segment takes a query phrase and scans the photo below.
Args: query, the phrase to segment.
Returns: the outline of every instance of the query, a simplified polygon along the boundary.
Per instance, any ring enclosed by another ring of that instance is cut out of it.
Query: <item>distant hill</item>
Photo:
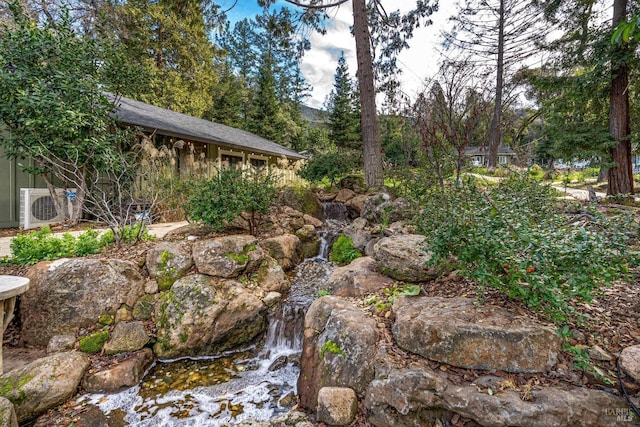
[[[322,125],[327,123],[327,112],[323,110],[310,107],[304,105],[300,105],[300,111],[304,119],[312,124],[317,125]]]

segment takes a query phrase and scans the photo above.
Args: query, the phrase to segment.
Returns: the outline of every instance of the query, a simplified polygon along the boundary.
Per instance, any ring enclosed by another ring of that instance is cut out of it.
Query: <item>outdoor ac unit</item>
[[[64,216],[57,213],[49,190],[45,188],[20,188],[20,218],[19,223],[21,228],[28,229],[62,221]],[[76,189],[56,189],[57,196],[62,202],[63,208],[67,210],[67,213],[70,213],[75,202]]]

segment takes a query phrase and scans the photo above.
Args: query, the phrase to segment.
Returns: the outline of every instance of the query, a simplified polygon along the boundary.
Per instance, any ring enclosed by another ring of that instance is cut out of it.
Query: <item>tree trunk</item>
[[[504,77],[504,20],[505,15],[504,0],[500,0],[499,10],[498,33],[498,48],[496,68],[496,92],[494,106],[493,116],[489,133],[489,156],[488,167],[493,168],[497,167],[498,151],[501,141],[501,130],[502,104]]]
[[[632,166],[632,156],[630,136],[630,123],[628,81],[628,68],[626,64],[626,55],[624,51],[628,49],[625,45],[618,44],[612,56],[612,77],[610,93],[610,106],[609,129],[616,144],[610,151],[611,155],[611,161],[615,165],[608,170],[608,195],[633,194],[634,188]],[[613,17],[613,27],[626,18],[627,0],[614,0]]]
[[[361,119],[361,124],[363,143],[363,149],[365,182],[368,186],[381,187],[383,183],[382,150],[378,135],[376,119],[376,110],[374,80],[370,36],[368,24],[366,2],[365,0],[353,0],[354,33],[356,45],[356,52],[358,69],[357,73],[360,93]]]

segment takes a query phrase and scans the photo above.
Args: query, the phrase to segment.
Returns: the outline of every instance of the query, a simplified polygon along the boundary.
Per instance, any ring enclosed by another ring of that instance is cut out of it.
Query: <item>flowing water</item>
[[[227,353],[215,358],[182,359],[173,361],[156,363],[145,376],[141,384],[119,393],[109,395],[95,394],[85,396],[84,400],[97,406],[105,412],[118,411],[124,414],[124,419],[129,425],[144,426],[221,426],[230,425],[250,419],[264,421],[283,411],[287,411],[295,404],[296,384],[299,373],[299,361],[302,348],[304,317],[306,310],[335,267],[327,258],[328,249],[342,224],[330,219],[327,227],[320,232],[321,240],[320,254],[314,258],[305,260],[297,267],[289,294],[278,309],[271,314],[269,325],[262,348],[249,348],[244,351]]]

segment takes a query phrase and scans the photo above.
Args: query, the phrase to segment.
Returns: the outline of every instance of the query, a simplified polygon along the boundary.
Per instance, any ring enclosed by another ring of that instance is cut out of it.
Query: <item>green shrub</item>
[[[335,241],[332,246],[331,253],[330,257],[331,261],[339,265],[344,265],[349,263],[355,259],[361,257],[362,253],[355,248],[352,239],[346,235],[342,234]]]
[[[328,179],[331,186],[335,185],[338,178],[348,174],[352,171],[357,168],[357,154],[347,155],[342,152],[331,152],[324,154],[315,154],[305,165],[300,172],[301,177],[311,182],[317,183],[323,181],[323,179]]]
[[[540,181],[544,179],[545,173],[544,169],[539,165],[538,164],[534,164],[529,168],[528,173],[530,177],[538,181]]]
[[[45,226],[38,230],[26,234],[15,236],[11,241],[10,247],[12,252],[11,262],[20,265],[31,265],[43,260],[53,260],[65,257],[84,256],[97,253],[101,247],[106,244],[98,235],[97,231],[93,230],[88,230],[76,237],[66,233],[59,237],[53,235],[49,227]]]
[[[271,174],[258,171],[243,171],[231,168],[222,170],[216,177],[194,184],[194,191],[188,202],[187,209],[187,215],[191,220],[200,221],[218,230],[234,219],[241,218],[247,222],[251,234],[256,235],[263,216],[267,211],[271,203],[275,198],[276,194],[275,177]]]
[[[100,352],[102,348],[105,343],[109,338],[109,331],[98,331],[86,336],[79,339],[79,350],[86,353],[95,354]]]
[[[571,319],[579,320],[577,304],[590,301],[599,288],[628,275],[628,265],[637,261],[637,254],[629,251],[628,242],[637,235],[637,226],[631,216],[619,216],[609,219],[595,212],[588,213],[589,221],[584,224],[570,221],[567,217],[555,211],[555,198],[552,190],[528,178],[513,174],[494,188],[478,188],[470,182],[458,188],[434,193],[422,207],[424,213],[415,221],[419,231],[427,236],[434,263],[445,262],[453,255],[458,260],[459,268],[482,289],[487,286],[498,289],[510,297],[521,300],[530,308],[541,311],[557,324]]]
[[[147,224],[141,221],[142,222],[137,222],[132,225],[125,225],[115,230],[115,233],[118,235],[119,239],[114,238],[114,230],[109,230],[100,237],[100,241],[103,246],[112,244],[118,241],[122,243],[132,244],[141,241],[150,241],[155,239],[155,236],[149,234]]]

